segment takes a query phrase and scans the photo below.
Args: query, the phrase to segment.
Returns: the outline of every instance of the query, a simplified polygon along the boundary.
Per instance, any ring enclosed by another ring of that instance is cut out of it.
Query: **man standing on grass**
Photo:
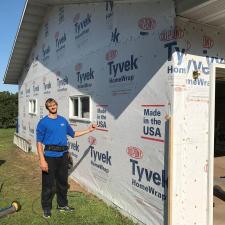
[[[93,131],[96,129],[96,125],[92,124],[88,129],[82,131],[78,131],[74,132],[67,120],[63,117],[57,114],[58,103],[54,99],[50,98],[45,103],[46,108],[49,112],[49,114],[40,120],[37,126],[36,132],[37,146],[37,151],[39,156],[41,171],[42,169],[42,186],[41,201],[43,212],[43,218],[50,218],[51,216],[52,202],[54,182],[56,184],[57,206],[57,210],[66,212],[75,210],[68,205],[67,195],[68,185],[68,156],[67,135],[74,137],[78,137]],[[44,150],[42,144],[45,144]]]

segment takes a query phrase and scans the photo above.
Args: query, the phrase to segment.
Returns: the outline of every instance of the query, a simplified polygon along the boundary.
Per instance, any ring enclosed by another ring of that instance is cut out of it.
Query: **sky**
[[[16,85],[9,85],[3,84],[3,80],[4,76],[7,66],[9,58],[10,57],[14,41],[18,28],[20,20],[23,10],[25,4],[25,0],[1,0],[0,3],[0,12],[1,10],[0,17],[0,92],[4,91],[8,91],[12,93],[14,93],[18,91],[18,86]]]

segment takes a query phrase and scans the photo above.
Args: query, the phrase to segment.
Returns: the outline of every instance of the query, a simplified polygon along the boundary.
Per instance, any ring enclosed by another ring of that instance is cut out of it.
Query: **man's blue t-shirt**
[[[40,120],[37,126],[36,131],[36,138],[37,142],[41,142],[45,145],[67,146],[67,135],[74,137],[75,132],[73,130],[66,119],[64,117],[57,115],[57,118],[53,119],[46,116]],[[56,151],[46,151],[44,152],[45,156],[50,157],[61,157],[68,150],[60,152]]]

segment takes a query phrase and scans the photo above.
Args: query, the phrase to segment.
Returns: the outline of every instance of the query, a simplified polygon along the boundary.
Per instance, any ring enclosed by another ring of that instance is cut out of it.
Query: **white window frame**
[[[37,115],[37,109],[38,107],[37,106],[38,102],[37,104],[37,99],[29,99],[29,114],[33,115]],[[35,104],[35,112],[34,109],[34,102]]]
[[[69,99],[69,119],[74,120],[80,121],[91,122],[92,118],[92,101],[91,96],[87,95],[73,95],[75,96],[70,96]],[[81,117],[82,113],[81,104],[81,98],[83,98],[84,97],[88,97],[89,99],[89,118],[83,118]],[[77,99],[78,99],[78,116],[74,116],[74,101],[72,100]]]

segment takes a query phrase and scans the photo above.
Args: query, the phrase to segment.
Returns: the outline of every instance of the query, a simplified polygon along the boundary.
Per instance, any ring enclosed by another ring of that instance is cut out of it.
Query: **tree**
[[[16,123],[18,114],[18,93],[15,93],[15,94],[4,91],[5,92],[0,92],[0,128],[3,128],[16,127]]]

